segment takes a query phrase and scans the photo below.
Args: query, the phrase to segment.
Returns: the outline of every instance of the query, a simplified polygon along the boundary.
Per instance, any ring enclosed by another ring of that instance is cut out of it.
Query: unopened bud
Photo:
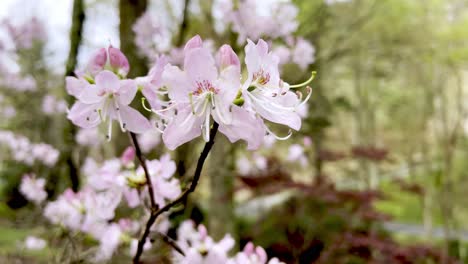
[[[201,48],[203,44],[203,42],[200,36],[199,35],[195,35],[197,36],[192,37],[186,44],[184,48],[184,52],[186,52],[192,49],[197,48]]]
[[[220,68],[223,69],[229,66],[234,66],[239,67],[239,71],[240,69],[240,63],[239,59],[237,55],[233,50],[231,46],[230,46],[226,44],[219,49],[218,55],[217,53],[217,58],[219,65]]]
[[[101,71],[103,70],[106,64],[107,60],[107,52],[105,48],[100,48],[94,55],[91,59],[87,67],[87,71],[92,75],[96,75]]]
[[[129,64],[128,60],[124,54],[118,49],[111,46],[110,45],[108,49],[109,55],[109,63],[112,69],[118,74],[122,76],[126,76],[128,74],[129,70]]]

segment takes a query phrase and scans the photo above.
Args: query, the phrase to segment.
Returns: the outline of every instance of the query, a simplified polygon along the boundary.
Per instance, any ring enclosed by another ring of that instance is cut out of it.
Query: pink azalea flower
[[[95,79],[96,84],[90,84],[79,96],[79,101],[75,103],[68,114],[68,117],[74,124],[84,128],[90,128],[95,127],[108,118],[109,118],[109,127],[107,136],[109,140],[112,132],[112,120],[117,120],[120,124],[122,131],[128,130],[135,133],[141,133],[151,128],[150,124],[144,116],[129,106],[136,94],[137,90],[136,83],[132,80],[121,80],[112,72],[105,70],[97,75]]]
[[[112,222],[106,229],[104,233],[100,239],[100,244],[94,260],[97,262],[101,262],[109,260],[120,245],[122,232],[118,224]]]
[[[178,263],[191,264],[210,264],[227,263],[228,259],[228,252],[233,248],[235,243],[233,239],[230,235],[227,235],[217,243],[208,235],[206,229],[203,225],[199,225],[196,229],[192,221],[189,220],[182,223],[178,230],[178,244],[187,255],[183,256],[174,251],[174,256]]]
[[[307,158],[305,154],[304,149],[301,145],[297,144],[293,144],[289,147],[288,152],[287,160],[291,162],[299,162],[304,168],[307,164]]]
[[[259,246],[255,247],[253,243],[249,242],[244,248],[242,252],[237,253],[235,257],[226,264],[278,264],[282,263],[276,258],[274,258],[269,261],[268,262],[268,257],[265,251],[262,247]]]
[[[209,132],[211,125],[211,117],[218,123],[220,132],[226,135],[232,143],[240,139],[247,141],[249,149],[259,148],[260,142],[259,138],[264,137],[263,122],[249,111],[232,104],[240,86],[240,66],[237,56],[229,46],[222,46],[217,57],[220,68],[216,68],[216,62],[208,49],[204,48],[200,36],[195,36],[185,45],[184,71],[175,66],[166,66],[162,77],[168,87],[169,96],[177,105],[177,115],[168,123],[163,135],[163,140],[167,147],[172,150],[184,143],[202,135],[205,141],[209,141]]]
[[[295,130],[299,130],[301,126],[301,118],[296,109],[310,97],[310,93],[304,102],[301,103],[297,95],[289,90],[289,85],[280,79],[278,67],[279,59],[268,50],[268,45],[265,41],[261,40],[256,44],[249,40],[245,49],[246,55],[245,59],[248,72],[248,76],[243,86],[243,94],[248,105],[256,112],[265,119],[275,123],[286,125]]]
[[[310,64],[314,62],[315,58],[314,59],[315,49],[309,42],[302,38],[298,38],[295,46],[292,52],[292,61],[298,65],[302,70],[305,70]]]
[[[150,70],[147,76],[141,77],[136,78],[136,81],[139,87],[142,87],[142,93],[148,101],[153,109],[161,109],[164,105],[166,107],[169,105],[160,98],[168,92],[161,89],[163,85],[162,80],[162,75],[165,67],[168,63],[167,58],[162,56],[157,58],[154,66]]]
[[[25,174],[22,179],[19,189],[20,193],[28,200],[34,202],[35,204],[39,204],[44,201],[47,197],[47,193],[45,190],[45,179],[41,178],[35,178],[37,177],[33,174]]]
[[[128,166],[128,165],[132,164],[135,158],[135,151],[134,147],[130,146],[125,149],[125,150],[122,154],[120,159],[122,163],[124,166]]]
[[[175,162],[171,160],[169,155],[168,154],[161,156],[160,160],[147,160],[146,163],[151,179],[153,187],[155,201],[158,206],[163,207],[167,200],[172,200],[176,198],[180,195],[181,191],[180,182],[176,179],[172,178],[176,170],[176,166]],[[144,178],[144,172],[141,166],[137,169],[136,174]]]
[[[76,142],[80,145],[92,147],[93,146],[97,146],[101,143],[101,139],[103,139],[102,134],[100,134],[97,127],[96,128],[80,129],[77,133],[75,137]]]
[[[139,135],[138,139],[140,143],[141,151],[144,153],[148,153],[158,145],[161,141],[161,133],[155,129],[151,129],[146,132]]]
[[[50,222],[54,224],[61,225],[72,230],[80,230],[81,224],[83,217],[83,203],[80,196],[69,189],[68,189],[55,201],[47,203],[44,209],[44,215]]]

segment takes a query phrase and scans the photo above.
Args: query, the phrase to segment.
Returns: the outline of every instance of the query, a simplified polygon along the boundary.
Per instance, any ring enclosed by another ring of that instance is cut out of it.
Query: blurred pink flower
[[[206,229],[203,225],[199,225],[196,229],[191,219],[187,221],[183,222],[177,231],[177,242],[186,255],[183,256],[176,252],[174,252],[174,256],[177,262],[182,264],[212,264],[227,263],[228,259],[228,252],[235,246],[235,242],[231,236],[227,235],[217,243],[208,235]]]
[[[24,243],[25,248],[29,250],[41,250],[45,248],[47,244],[47,242],[43,239],[33,236],[27,236]]]
[[[308,66],[313,63],[315,59],[314,56],[315,52],[315,48],[309,42],[302,38],[298,38],[296,42],[296,44],[293,50],[292,51],[292,61],[296,64],[303,70],[307,69]]]
[[[181,191],[179,180],[172,178],[176,170],[176,166],[175,162],[171,159],[169,154],[167,154],[162,156],[159,160],[147,160],[146,163],[148,170],[152,183],[155,196],[154,196],[156,204],[161,207],[165,206],[166,200],[172,200],[176,198],[180,195]],[[141,166],[137,169],[136,174],[144,178],[144,172]]]
[[[118,224],[113,223],[108,226],[103,234],[100,238],[100,244],[98,250],[94,259],[97,262],[101,262],[109,260],[120,245],[122,232]]]
[[[135,155],[136,153],[134,147],[130,146],[125,149],[125,150],[122,154],[120,159],[122,163],[124,166],[128,166],[129,164],[133,163],[134,159],[135,159]]]
[[[259,246],[255,247],[253,243],[249,242],[250,243],[247,243],[242,252],[237,253],[235,257],[230,260],[227,264],[278,264],[282,263],[276,258],[274,258],[269,261],[268,262],[268,257],[265,250],[261,247]]]
[[[24,175],[23,175],[21,183],[19,189],[20,193],[28,200],[35,203],[35,204],[39,204],[44,201],[47,197],[47,193],[45,190],[45,179],[41,178],[36,178],[35,174],[26,174]]]

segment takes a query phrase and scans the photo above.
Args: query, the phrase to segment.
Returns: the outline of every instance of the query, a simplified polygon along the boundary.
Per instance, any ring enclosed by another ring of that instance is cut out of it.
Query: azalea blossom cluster
[[[100,164],[88,158],[83,166],[82,170],[86,177],[86,182],[78,193],[68,189],[55,200],[45,204],[44,215],[50,222],[73,232],[82,232],[89,235],[99,242],[99,246],[93,260],[97,262],[110,259],[119,246],[129,246],[129,256],[135,254],[137,239],[142,223],[124,217],[117,220],[115,211],[120,207],[135,208],[139,206],[144,209],[149,202],[148,188],[142,167],[135,167],[133,162],[135,155],[133,148],[129,147],[122,155],[120,159],[112,159]],[[158,160],[148,160],[146,164],[151,176],[152,187],[155,193],[155,203],[163,207],[167,201],[172,200],[181,193],[179,181],[172,177],[176,169],[175,163],[168,155],[164,155]],[[21,190],[27,199],[36,202],[44,200],[38,195],[43,192],[43,179],[34,179],[29,176],[25,176],[21,185]],[[166,233],[170,225],[167,218],[162,218],[151,230]],[[143,210],[142,219],[150,212]],[[151,243],[147,242],[146,249],[151,248]]]
[[[41,178],[36,178],[36,174],[27,174],[23,175],[19,190],[22,195],[26,197],[26,199],[37,204],[39,204],[43,202],[47,197],[47,193],[45,190],[45,179]]]
[[[243,45],[249,39],[256,42],[262,38],[268,42],[274,52],[280,59],[280,65],[290,63],[297,64],[302,70],[306,70],[310,64],[314,62],[315,49],[311,43],[302,38],[294,36],[298,29],[299,23],[297,18],[299,11],[298,7],[289,0],[266,0],[262,1],[250,0],[215,0],[212,5],[211,12],[214,30],[219,35],[225,34],[229,30],[237,34],[237,45]],[[161,10],[169,11],[164,8],[158,8],[158,15],[152,14],[152,10],[146,11],[132,27],[135,34],[135,42],[141,53],[152,61],[156,58],[157,54],[164,54],[172,64],[183,65],[183,47],[176,47],[173,42],[174,36],[177,36],[175,30],[168,21],[169,14],[160,15]],[[200,14],[201,7],[194,7],[197,3],[193,1],[188,11],[191,18]],[[209,45],[213,42],[207,38],[204,43]]]
[[[55,96],[51,95],[45,95],[42,101],[42,111],[47,115],[52,115],[57,114],[66,113],[67,109],[67,105],[65,101],[60,99],[57,99]]]
[[[168,148],[172,150],[185,143],[201,136],[205,141],[209,141],[209,131],[214,121],[219,125],[219,130],[232,142],[243,140],[247,142],[249,150],[259,148],[266,134],[275,135],[264,121],[285,125],[294,130],[301,128],[301,117],[297,110],[310,98],[311,88],[307,90],[307,96],[303,101],[302,94],[291,90],[305,85],[291,85],[281,80],[278,65],[280,60],[269,49],[268,44],[261,39],[256,43],[249,40],[245,48],[245,58],[246,76],[243,77],[240,60],[237,55],[229,45],[223,45],[215,55],[203,45],[203,41],[198,35],[187,42],[183,51],[184,61],[182,68],[172,65],[163,57],[159,58],[147,76],[130,79],[124,78],[129,70],[128,61],[121,51],[111,46],[106,49],[100,49],[92,59],[85,70],[77,73],[77,77],[67,77],[67,91],[78,99],[69,112],[68,117],[73,123],[83,128],[92,128],[108,120],[108,139],[112,133],[112,119],[119,122],[121,130],[136,133],[143,133],[156,128],[161,132],[163,141]],[[135,97],[139,89],[151,106],[144,105],[147,110],[156,114],[157,121],[152,125],[141,113],[129,106]],[[275,136],[279,139],[289,138],[291,132],[285,137]]]
[[[36,80],[31,76],[25,75],[27,76],[21,76],[20,74],[16,73],[8,72],[4,72],[4,73],[0,75],[0,79],[1,83],[0,87],[5,89],[9,89],[9,90],[22,92],[29,91],[36,91],[37,89]]]
[[[96,262],[108,261],[119,248],[127,247],[129,256],[134,256],[138,242],[137,237],[143,225],[140,221],[132,220],[126,217],[116,218],[116,210],[120,207],[135,208],[140,205],[144,208],[150,198],[147,187],[142,167],[134,168],[135,152],[131,146],[125,150],[120,159],[112,159],[99,164],[88,157],[82,169],[88,180],[78,193],[68,189],[55,200],[45,203],[43,215],[52,223],[73,232],[81,232],[87,234],[99,242],[91,261]],[[175,250],[172,252],[174,263],[235,264],[259,264],[275,264],[280,263],[278,259],[274,258],[268,261],[267,253],[260,247],[254,247],[252,243],[248,243],[243,250],[231,257],[228,253],[234,248],[235,242],[230,235],[226,235],[222,240],[217,242],[207,234],[206,228],[202,225],[196,227],[193,221],[187,220],[180,225],[177,231],[177,238],[176,242],[185,255]],[[147,166],[150,174],[155,196],[155,201],[160,208],[169,200],[173,199],[180,194],[180,186],[178,181],[172,177],[176,168],[175,163],[165,154],[158,160],[147,161]],[[45,189],[45,180],[32,174],[25,174],[20,185],[20,192],[29,200],[38,205],[44,202],[47,196]],[[33,250],[45,247],[47,243],[42,239],[35,237],[30,237],[25,242],[25,248]],[[150,231],[166,234],[171,224],[167,218],[162,218],[152,227]],[[148,239],[144,246],[144,250],[151,250],[152,244]],[[141,219],[149,212],[145,208]]]
[[[5,130],[0,130],[0,147],[4,147],[9,150],[9,152],[15,161],[22,162],[28,165],[32,165],[36,162],[40,162],[46,166],[51,167],[55,165],[59,157],[60,152],[52,146],[44,143],[33,143],[27,138],[23,136],[16,134],[11,131]]]
[[[228,234],[224,236],[224,238],[217,242],[209,236],[205,226],[201,224],[196,226],[194,222],[190,220],[186,220],[180,225],[177,231],[177,244],[185,253],[185,257],[176,251],[173,252],[175,263],[186,264],[271,264],[278,264],[282,263],[276,257],[268,260],[268,256],[263,248],[259,246],[255,247],[251,242],[247,243],[243,250],[243,251],[237,253],[232,257],[229,256],[229,252],[235,247],[235,240]]]
[[[248,0],[232,1],[234,0],[216,0],[213,6],[212,13],[218,24],[223,25],[218,27],[218,30],[223,30],[231,26],[233,31],[238,33],[238,43],[244,43],[248,38],[256,40],[266,36],[273,39],[281,37],[287,37],[296,31],[299,25],[297,19],[298,9],[290,0],[268,0],[264,1]]]
[[[20,24],[16,24],[9,20],[2,21],[2,25],[7,29],[9,36],[14,45],[16,49],[28,49],[32,47],[35,42],[41,42],[46,40],[47,36],[46,31],[42,22],[36,17],[32,17],[25,21]]]

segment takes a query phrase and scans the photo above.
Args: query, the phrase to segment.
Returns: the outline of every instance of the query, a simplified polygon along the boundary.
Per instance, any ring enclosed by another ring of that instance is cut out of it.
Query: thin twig
[[[197,165],[192,182],[191,181],[190,187],[185,190],[181,195],[171,202],[167,204],[163,207],[156,211],[151,213],[142,236],[139,241],[137,251],[133,259],[133,264],[138,264],[142,253],[144,244],[146,241],[150,232],[150,229],[156,220],[158,216],[165,212],[170,210],[170,209],[186,199],[190,193],[194,191],[197,185],[200,178],[202,169],[205,161],[213,145],[216,134],[218,130],[218,124],[215,122],[212,127],[210,133],[210,139],[205,145],[202,151],[198,160]]]
[[[135,134],[130,132],[130,136],[134,146],[136,155],[144,171],[147,185],[148,187],[149,195],[150,197],[151,211],[156,211],[158,207],[155,202],[154,195],[153,185],[152,184],[150,175],[146,165],[146,161],[141,151],[137,138]]]
[[[188,24],[187,22],[188,20],[188,11],[190,3],[190,0],[185,0],[184,5],[182,20],[179,31],[178,36],[176,42],[176,46],[180,46],[183,44],[184,36],[186,32]]]
[[[163,233],[159,232],[155,233],[162,238],[165,243],[166,243],[183,256],[185,256],[185,253],[177,243],[176,241],[175,241],[170,237]],[[151,242],[153,242],[154,239],[153,238]]]

